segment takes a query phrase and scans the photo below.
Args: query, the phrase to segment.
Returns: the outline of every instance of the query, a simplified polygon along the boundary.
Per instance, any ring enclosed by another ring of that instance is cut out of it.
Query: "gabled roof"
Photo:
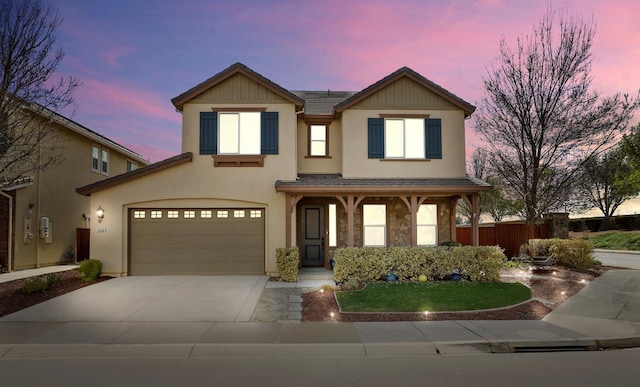
[[[184,153],[138,169],[118,175],[83,186],[75,189],[77,193],[82,195],[89,196],[93,193],[99,191],[142,177],[185,163],[192,162],[193,158],[193,154],[189,152]]]
[[[231,77],[237,74],[241,74],[247,77],[278,95],[284,99],[300,107],[304,106],[304,101],[294,94],[247,67],[243,63],[238,62],[201,83],[172,99],[172,102],[177,109],[182,111],[184,104],[209,89],[221,83]]]
[[[121,153],[125,156],[142,164],[146,165],[150,162],[143,157],[143,156],[108,138],[54,111],[35,103],[29,103],[25,108],[48,120],[50,120],[66,128],[99,144],[110,148]]]
[[[333,116],[335,106],[358,92],[353,91],[339,91],[327,90],[325,91],[291,91],[297,96],[304,100],[304,112],[305,116]]]
[[[464,111],[466,117],[468,117],[475,111],[476,107],[472,105],[411,69],[407,67],[403,67],[398,70],[370,86],[337,104],[334,111],[338,114],[351,107],[375,93],[403,77],[406,77],[418,83],[437,95],[450,102]]]

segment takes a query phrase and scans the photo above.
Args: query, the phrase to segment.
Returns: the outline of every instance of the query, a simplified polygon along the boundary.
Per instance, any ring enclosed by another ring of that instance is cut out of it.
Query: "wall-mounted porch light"
[[[104,217],[104,210],[103,210],[100,205],[96,211],[96,215],[98,219],[98,222],[101,223]]]

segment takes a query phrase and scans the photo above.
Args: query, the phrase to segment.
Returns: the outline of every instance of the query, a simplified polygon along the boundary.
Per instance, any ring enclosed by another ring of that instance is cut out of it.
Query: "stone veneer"
[[[387,208],[387,246],[411,246],[411,223],[410,212],[406,204],[399,198],[370,198],[361,203],[355,211],[354,216],[354,240],[355,246],[362,246],[362,204],[386,204]],[[438,208],[438,243],[445,241],[451,240],[451,229],[449,199],[434,198],[434,200],[429,200],[424,204],[437,204]],[[338,205],[338,246],[343,247],[347,245],[347,214],[343,207]]]

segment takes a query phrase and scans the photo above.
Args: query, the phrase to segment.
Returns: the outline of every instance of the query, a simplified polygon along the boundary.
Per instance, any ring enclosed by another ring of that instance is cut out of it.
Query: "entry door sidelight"
[[[303,236],[301,254],[301,260],[302,266],[324,266],[324,245],[325,235],[324,212],[324,206],[316,205],[307,205],[302,207],[303,221],[303,228],[302,232]]]

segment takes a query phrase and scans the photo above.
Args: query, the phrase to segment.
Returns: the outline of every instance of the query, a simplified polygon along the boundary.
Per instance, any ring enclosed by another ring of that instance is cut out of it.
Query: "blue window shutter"
[[[217,126],[218,116],[217,112],[200,112],[200,154],[204,155],[211,154],[217,154],[217,133],[218,129]]]
[[[384,158],[384,118],[368,118],[368,158]]]
[[[261,154],[278,154],[278,112],[261,112]]]
[[[428,159],[442,159],[442,144],[441,123],[441,119],[437,118],[438,119],[425,119],[425,157]]]

